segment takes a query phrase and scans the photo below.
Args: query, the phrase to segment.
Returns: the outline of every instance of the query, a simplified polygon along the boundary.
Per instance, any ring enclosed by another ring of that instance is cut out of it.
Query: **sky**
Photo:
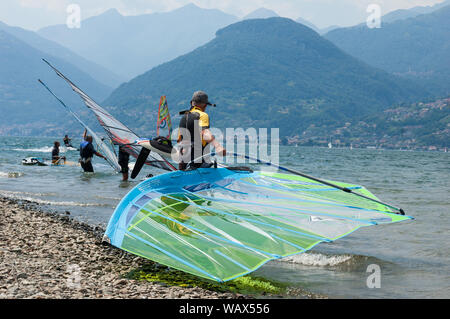
[[[81,19],[100,14],[108,9],[115,8],[123,15],[136,15],[148,13],[172,11],[189,3],[193,3],[202,8],[220,10],[238,17],[242,17],[255,10],[263,7],[274,11],[281,16],[294,19],[301,17],[311,22],[320,28],[324,28],[332,25],[345,26],[351,26],[365,21],[370,13],[365,12],[370,4],[379,4],[383,14],[399,9],[406,9],[416,6],[427,6],[443,2],[443,0],[0,0],[0,21],[13,26],[17,26],[31,30],[37,30],[46,26],[65,23],[68,15],[67,9],[70,4],[78,4],[81,9]]]

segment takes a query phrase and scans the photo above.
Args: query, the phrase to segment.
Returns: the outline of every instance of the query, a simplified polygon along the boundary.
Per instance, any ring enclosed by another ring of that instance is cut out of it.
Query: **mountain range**
[[[150,106],[157,105],[160,95],[167,95],[171,111],[176,112],[189,107],[189,101],[194,91],[201,89],[206,91],[219,107],[210,110],[216,127],[280,127],[282,136],[301,132],[313,123],[330,123],[377,112],[398,101],[413,101],[428,94],[420,86],[371,67],[348,55],[307,27],[285,18],[248,19],[234,24],[217,31],[215,39],[191,52],[154,68],[117,88],[104,103],[114,113],[143,132],[148,129],[148,123],[154,123],[146,113]]]
[[[430,96],[448,95],[449,68],[448,1],[431,7],[419,7],[384,15],[382,29],[369,29],[364,25],[334,30],[320,37],[325,31],[300,18],[295,21],[279,17],[276,12],[261,8],[240,19],[216,10],[205,10],[191,4],[171,12],[123,17],[115,9],[82,21],[82,29],[69,29],[65,26],[54,26],[42,29],[37,33],[0,23],[0,63],[5,66],[0,70],[0,109],[4,115],[0,121],[0,134],[49,134],[79,127],[35,80],[41,77],[65,101],[82,115],[88,113],[78,98],[40,59],[45,57],[99,102],[104,100],[114,88],[118,87],[106,101],[112,113],[145,136],[154,128],[155,115],[160,95],[167,95],[172,112],[187,108],[191,93],[197,89],[205,89],[220,107],[210,110],[215,126],[268,127],[282,127],[282,134],[288,136],[310,132],[312,124],[324,130],[370,117],[377,118],[377,114],[405,101],[409,105]],[[91,116],[86,114],[84,120],[92,124]]]
[[[200,8],[191,3],[181,8],[168,12],[147,14],[135,16],[123,16],[115,9],[111,9],[100,15],[83,20],[80,29],[70,29],[65,25],[58,25],[46,27],[38,31],[39,35],[47,39],[58,43],[79,55],[120,75],[128,80],[162,63],[167,62],[181,55],[191,51],[213,39],[217,30],[241,20],[237,17],[218,10]],[[277,12],[264,8],[260,8],[246,15],[242,20],[278,17]],[[319,33],[324,33],[307,20],[299,18],[298,22],[312,28]]]
[[[105,68],[88,60],[57,43],[44,38],[40,36],[35,32],[16,27],[10,26],[0,21],[0,30],[4,31],[12,35],[18,39],[26,43],[36,49],[45,53],[59,58],[65,60],[65,61],[74,65],[78,68],[91,76],[97,81],[111,88],[111,90],[121,84],[125,79]]]
[[[98,82],[76,67],[62,59],[38,50],[7,32],[0,30],[0,107],[1,111],[0,122],[2,134],[37,134],[41,133],[48,134],[56,127],[72,122],[66,111],[56,104],[54,100],[36,80],[41,79],[46,83],[71,106],[80,105],[80,101],[65,84],[61,82],[41,59],[45,58],[60,66],[72,75],[73,80],[82,83],[92,92],[93,97],[100,99],[104,98],[111,92],[110,88]]]
[[[238,18],[215,9],[203,9],[191,4],[170,12],[147,14],[136,16],[122,16],[116,9],[112,9],[100,15],[82,21],[81,29],[70,29],[65,25],[49,26],[38,31],[39,35],[63,45],[74,52],[128,79],[132,78],[155,66],[189,52],[211,40],[218,29],[238,21]]]
[[[412,8],[406,9],[401,9],[393,11],[387,14],[382,17],[382,23],[385,24],[394,22],[400,20],[416,17],[420,15],[425,14],[431,13],[446,6],[450,5],[450,0],[447,0],[440,3],[430,6],[417,6]]]
[[[365,25],[334,30],[326,34],[325,37],[346,52],[373,66],[394,74],[419,81],[437,95],[444,96],[450,94],[450,4],[430,13],[416,16],[412,18],[402,19],[385,25],[381,28],[370,29]]]

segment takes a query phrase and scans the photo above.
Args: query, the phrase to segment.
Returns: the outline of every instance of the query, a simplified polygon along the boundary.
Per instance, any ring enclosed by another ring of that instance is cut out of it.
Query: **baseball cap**
[[[216,105],[209,102],[208,95],[203,91],[195,91],[193,95],[191,101],[197,103],[211,105],[215,107]]]

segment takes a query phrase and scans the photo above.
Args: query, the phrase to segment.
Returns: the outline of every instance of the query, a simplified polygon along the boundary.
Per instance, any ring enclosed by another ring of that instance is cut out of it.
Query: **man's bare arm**
[[[224,156],[226,155],[226,149],[218,142],[217,141],[210,131],[209,129],[204,129],[202,132],[202,136],[204,141],[209,144],[213,144],[211,145],[214,146],[215,149],[217,154]]]
[[[105,159],[107,158],[100,153],[98,152],[93,153],[99,157],[100,157],[104,159]]]

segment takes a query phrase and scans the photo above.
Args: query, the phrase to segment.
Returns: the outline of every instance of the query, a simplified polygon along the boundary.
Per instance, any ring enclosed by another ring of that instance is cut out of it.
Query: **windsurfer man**
[[[226,154],[226,149],[215,139],[210,130],[210,126],[209,115],[205,112],[208,105],[216,106],[214,104],[210,103],[207,94],[202,91],[195,91],[191,101],[191,107],[189,111],[185,111],[180,121],[179,128],[179,133],[177,142],[182,145],[181,151],[182,159],[179,164],[179,170],[186,170],[189,164],[189,168],[211,167],[212,163],[207,163],[204,158],[197,160],[198,158],[202,157],[207,146],[213,146],[215,149],[217,154],[225,156]]]
[[[92,145],[93,140],[92,136],[88,135],[85,134],[87,134],[87,130],[85,130],[83,136],[83,142],[81,142],[80,147],[80,161],[79,159],[82,169],[83,167],[84,172],[94,172],[94,170],[92,164],[92,159],[94,154],[106,160],[106,157],[99,153],[100,152],[95,151],[93,144]]]

